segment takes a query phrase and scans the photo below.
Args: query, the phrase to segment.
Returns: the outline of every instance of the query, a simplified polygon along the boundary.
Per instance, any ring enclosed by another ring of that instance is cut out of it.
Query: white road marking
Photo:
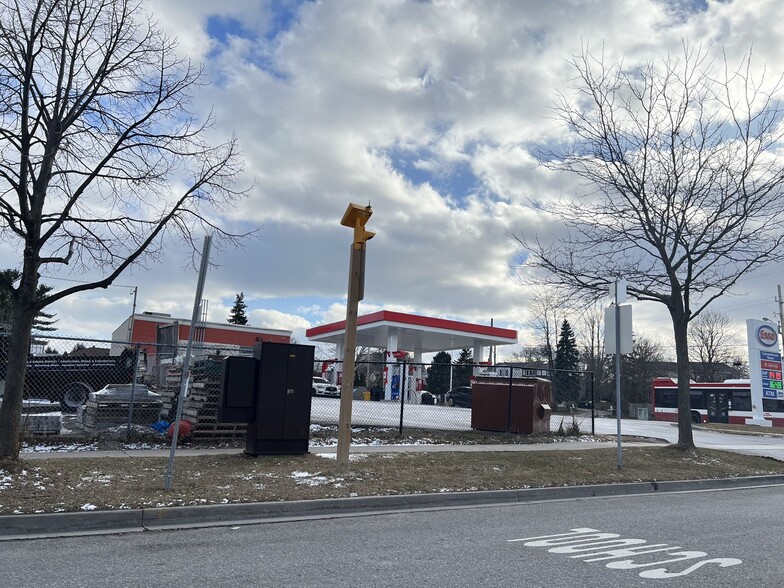
[[[639,577],[654,579],[665,579],[686,576],[710,564],[714,564],[724,568],[741,564],[742,560],[734,558],[717,558],[701,559],[708,556],[707,552],[686,550],[679,546],[670,546],[664,543],[648,544],[647,540],[631,538],[627,539],[621,538],[619,534],[606,532],[591,528],[576,528],[564,533],[507,540],[511,543],[519,542],[528,547],[546,547],[549,553],[565,554],[572,558],[579,558],[588,563],[626,558],[605,563],[606,568],[620,570],[634,570],[659,566],[653,569],[639,571]],[[665,559],[638,562],[630,558],[655,553],[663,553]],[[699,560],[684,569],[676,571],[670,569],[670,565],[689,560]]]

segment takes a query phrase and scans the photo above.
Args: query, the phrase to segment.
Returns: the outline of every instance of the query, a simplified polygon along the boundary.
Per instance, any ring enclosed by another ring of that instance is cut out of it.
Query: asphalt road
[[[612,587],[652,586],[781,587],[784,570],[779,547],[784,516],[780,507],[784,486],[756,489],[558,501],[526,504],[393,513],[222,528],[44,540],[3,542],[0,553],[3,587],[40,586],[56,587],[97,586],[147,587],[151,586],[400,587],[446,586],[455,588],[483,586]]]

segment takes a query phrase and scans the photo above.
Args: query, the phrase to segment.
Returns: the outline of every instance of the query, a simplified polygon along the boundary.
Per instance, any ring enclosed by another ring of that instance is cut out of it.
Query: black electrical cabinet
[[[254,357],[228,357],[224,362],[221,401],[217,420],[227,422],[248,422],[245,454],[252,455],[281,454],[299,454],[308,452],[311,408],[311,399],[314,347],[305,345],[263,342],[254,346]]]

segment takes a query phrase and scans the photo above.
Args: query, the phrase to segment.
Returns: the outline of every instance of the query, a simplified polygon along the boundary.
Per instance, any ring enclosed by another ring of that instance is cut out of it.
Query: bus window
[[[668,390],[656,389],[655,394],[655,406],[662,408],[677,408],[677,390]]]
[[[763,399],[763,412],[784,412],[784,400],[768,399]]]
[[[749,390],[731,390],[730,395],[730,410],[735,411],[743,411],[750,412],[752,408],[751,399],[751,394]]]
[[[702,409],[706,408],[704,399],[704,395],[702,391],[691,391],[690,396],[690,403],[692,409]]]

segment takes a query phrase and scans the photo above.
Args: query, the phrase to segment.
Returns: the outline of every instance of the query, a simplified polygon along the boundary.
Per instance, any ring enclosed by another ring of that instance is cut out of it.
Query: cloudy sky
[[[178,37],[182,54],[204,64],[209,84],[196,93],[196,112],[214,111],[216,141],[236,133],[246,162],[247,182],[256,181],[250,196],[233,214],[263,229],[240,250],[226,250],[214,257],[203,297],[209,300],[209,320],[224,322],[237,292],[244,292],[252,325],[293,330],[301,342],[308,327],[344,318],[350,230],[338,224],[348,202],[371,203],[374,213],[368,227],[378,235],[369,243],[365,295],[360,314],[382,308],[488,324],[519,329],[521,343],[533,342],[526,326],[530,288],[511,277],[510,267],[519,254],[507,230],[523,234],[546,226],[528,207],[529,197],[558,196],[573,181],[538,167],[530,151],[560,137],[564,131],[548,114],[558,91],[568,92],[573,71],[566,61],[584,45],[603,48],[610,59],[645,60],[678,51],[683,39],[711,44],[713,53],[739,57],[753,45],[755,58],[775,71],[784,70],[784,3],[779,0],[702,1],[698,0],[432,0],[324,0],[319,2],[287,0],[149,0],[148,9],[167,32]],[[137,311],[161,311],[190,318],[197,271],[184,269],[182,255],[173,247],[164,263],[126,273],[113,288],[64,300],[55,307],[61,334],[106,338],[131,313],[131,287],[138,287]],[[784,264],[764,268],[716,306],[741,323],[746,317],[776,316],[776,285],[784,280]],[[670,344],[668,317],[659,307],[635,305],[635,330]],[[85,279],[77,274],[59,274],[43,281],[59,286],[63,279]]]

